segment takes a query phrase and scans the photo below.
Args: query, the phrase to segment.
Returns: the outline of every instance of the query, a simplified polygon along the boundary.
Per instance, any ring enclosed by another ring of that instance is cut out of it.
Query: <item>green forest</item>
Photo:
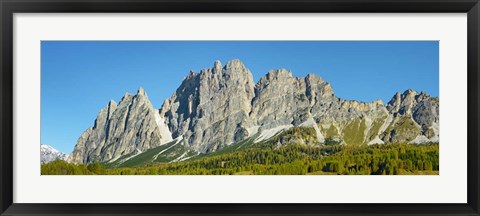
[[[94,163],[87,165],[81,165],[70,164],[59,160],[41,165],[41,175],[439,175],[439,145],[434,143],[418,145],[404,144],[362,145],[341,145],[334,143],[330,145],[310,145],[288,142],[279,146],[270,142],[253,145],[236,151],[221,151],[217,153],[206,155],[200,155],[189,160],[181,162],[147,164],[133,167],[109,167],[108,164]]]

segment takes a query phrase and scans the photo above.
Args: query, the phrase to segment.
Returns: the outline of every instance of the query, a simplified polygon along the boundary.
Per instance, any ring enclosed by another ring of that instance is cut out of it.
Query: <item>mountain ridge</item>
[[[119,110],[113,100],[101,110],[92,128],[87,129],[79,139],[75,148],[68,161],[73,163],[112,162],[125,155],[140,153],[159,146],[181,137],[179,142],[188,149],[200,153],[209,153],[244,140],[257,134],[256,143],[267,139],[288,128],[301,126],[314,127],[319,145],[328,140],[336,140],[342,144],[353,145],[365,145],[389,143],[415,143],[438,142],[439,108],[439,98],[429,96],[424,92],[419,93],[413,90],[406,90],[401,95],[398,91],[386,105],[380,100],[369,103],[342,99],[335,96],[332,86],[314,73],[303,77],[293,77],[292,72],[284,69],[271,70],[255,84],[250,70],[238,59],[227,62],[223,67],[220,61],[215,61],[212,68],[203,69],[198,73],[190,71],[170,98],[166,99],[159,110],[153,108],[143,88],[139,88],[136,95],[126,94],[119,104],[127,97],[137,98],[140,102],[129,99]],[[124,131],[112,131],[108,128],[120,124],[114,122],[123,122]],[[113,147],[105,148],[105,142],[114,142]],[[142,109],[131,110],[131,106],[135,107],[142,103]],[[128,123],[138,126],[125,128]],[[137,116],[133,118],[124,117],[129,115]]]
[[[48,163],[57,160],[66,160],[68,157],[68,155],[60,151],[49,145],[43,144],[41,144],[40,147],[40,159],[41,163]]]

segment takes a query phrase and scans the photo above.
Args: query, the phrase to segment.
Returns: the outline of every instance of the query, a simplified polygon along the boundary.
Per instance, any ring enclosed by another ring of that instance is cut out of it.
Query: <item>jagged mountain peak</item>
[[[108,104],[108,106],[115,106],[118,104],[112,99],[111,99]]]
[[[323,78],[316,74],[310,73],[305,77],[305,79],[311,81],[309,82],[321,83],[326,82],[323,79]]]
[[[68,155],[62,152],[61,152],[49,145],[43,144],[41,144],[40,149],[40,157],[41,163],[46,163],[51,162],[57,160],[66,160],[68,156]]]
[[[98,113],[93,126],[85,131],[78,140],[73,153],[69,156],[68,161],[74,163],[84,163],[114,161],[125,155],[141,152],[151,148],[159,146],[171,140],[171,133],[165,125],[165,120],[159,115],[159,111],[153,108],[144,89],[140,87],[136,95],[126,93],[121,100],[118,105],[110,102]]]
[[[134,96],[134,94],[127,92],[126,91],[120,100],[120,102],[118,103],[120,103],[124,100],[130,98]]]
[[[384,104],[382,99],[378,99],[372,102],[372,103],[376,105],[384,105]]]
[[[187,80],[193,77],[197,76],[198,73],[194,72],[196,71],[191,70],[189,70],[191,71],[187,74],[188,75],[183,78],[183,82],[185,80]]]
[[[140,87],[136,95],[126,93],[118,104],[110,102],[98,115],[93,128],[89,128],[79,139],[76,148],[68,160],[77,163],[88,163],[94,161],[109,162],[162,145],[172,140],[191,151],[208,153],[257,135],[255,142],[267,139],[281,131],[293,127],[314,127],[318,143],[323,143],[327,139],[338,140],[344,144],[353,144],[358,145],[389,142],[418,142],[438,140],[438,98],[430,97],[424,92],[419,93],[410,89],[402,93],[398,92],[385,106],[380,99],[370,103],[342,99],[335,96],[331,85],[316,74],[309,74],[304,77],[294,77],[291,71],[284,69],[270,70],[255,85],[252,74],[239,59],[233,59],[224,65],[218,60],[214,62],[212,68],[202,69],[198,74],[191,70],[170,98],[166,99],[159,110],[153,108],[144,89]]]
[[[239,59],[233,59],[229,61],[225,64],[225,65],[224,69],[228,70],[229,69],[246,69],[246,68],[243,62]]]
[[[251,108],[251,101],[254,95],[254,83],[252,74],[243,64],[240,60],[230,60],[222,69],[220,61],[216,61],[212,68],[202,69],[199,74],[183,81],[180,86],[171,97],[164,102],[161,109],[161,115],[167,120],[168,126],[172,132],[174,138],[183,136],[186,143],[196,150],[203,152],[213,151],[223,146],[245,138],[242,130],[234,134],[236,129],[244,127],[239,125],[249,125],[248,114]],[[209,143],[206,145],[201,143]]]
[[[219,70],[219,72],[222,68],[222,64],[220,60],[216,60],[214,63],[214,69]]]
[[[253,77],[251,73],[239,59],[229,60],[222,68],[222,63],[218,60],[215,61],[212,68],[205,68],[201,70],[199,74],[193,74],[188,76],[190,79],[194,77],[199,79],[198,82],[206,82],[210,80],[217,82],[222,80],[235,79],[247,79],[251,76],[253,80]]]
[[[139,87],[135,94],[129,92],[125,92],[125,93],[118,104],[117,105],[128,103],[133,100],[142,102],[151,103],[148,97],[148,95],[146,91],[145,91],[143,87]],[[112,101],[114,102],[113,99]]]
[[[417,91],[416,91],[412,89],[408,89],[404,91],[402,95],[408,96],[409,95],[417,95]]]
[[[282,69],[271,70],[265,77],[269,80],[271,80],[281,78],[292,78],[292,72],[288,70],[281,68]]]
[[[392,112],[399,112],[400,114],[411,113],[414,106],[425,101],[434,100],[438,100],[438,98],[430,96],[424,90],[420,93],[412,89],[408,89],[403,92],[404,93],[397,92],[387,104],[386,106],[389,111]]]
[[[413,97],[417,95],[417,91],[416,91],[412,89],[406,89],[403,93],[399,92],[396,92],[395,94],[389,102],[390,105],[391,101],[393,104],[395,101],[399,101],[403,100],[408,97]]]
[[[137,91],[137,95],[146,95],[146,93],[143,87],[139,87],[139,89]]]

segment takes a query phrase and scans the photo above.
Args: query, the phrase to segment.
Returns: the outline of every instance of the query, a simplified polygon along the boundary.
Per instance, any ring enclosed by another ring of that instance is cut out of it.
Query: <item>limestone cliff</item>
[[[118,105],[112,100],[98,114],[93,127],[87,129],[79,138],[72,154],[68,157],[68,161],[72,163],[82,163],[114,161],[124,155],[139,153],[151,148],[159,146],[167,142],[172,140],[171,134],[166,127],[164,121],[160,115],[158,110],[154,109],[143,88],[140,88],[136,95],[126,93],[121,100]]]
[[[255,84],[251,73],[240,60],[231,60],[223,66],[219,61],[215,62],[212,68],[203,69],[198,73],[191,71],[185,78],[170,98],[166,99],[159,111],[153,107],[143,89],[139,89],[136,95],[126,94],[118,104],[112,101],[100,111],[93,126],[85,131],[80,137],[73,153],[69,156],[68,161],[75,163],[89,163],[94,161],[112,162],[121,157],[138,154],[176,139],[175,143],[181,145],[190,152],[209,153],[254,136],[256,143],[266,140],[282,131],[292,127],[309,127],[315,130],[317,145],[336,143],[350,145],[365,145],[389,143],[426,143],[439,141],[439,99],[428,95],[424,92],[419,93],[410,89],[402,93],[396,93],[385,106],[382,101],[364,102],[343,99],[335,96],[332,85],[313,73],[303,77],[293,77],[292,72],[284,69],[271,70]]]

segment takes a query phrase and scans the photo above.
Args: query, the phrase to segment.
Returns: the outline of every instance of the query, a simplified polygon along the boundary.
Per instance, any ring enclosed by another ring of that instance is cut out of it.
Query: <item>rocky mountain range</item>
[[[50,146],[49,145],[41,144],[40,149],[40,157],[41,163],[48,163],[57,160],[66,160],[68,156],[68,155],[62,152],[61,152]]]
[[[348,145],[365,145],[391,143],[404,143],[419,144],[439,141],[439,99],[413,90],[407,90],[402,93],[396,93],[386,105],[380,100],[369,103],[342,99],[335,96],[332,86],[320,77],[312,73],[304,77],[294,77],[291,72],[284,69],[272,70],[255,83],[252,74],[240,60],[231,60],[224,66],[217,60],[211,68],[202,70],[198,73],[191,71],[170,98],[166,99],[160,109],[155,109],[150,102],[144,89],[140,88],[136,94],[125,94],[118,104],[111,100],[99,113],[92,127],[87,129],[79,138],[74,150],[67,160],[72,163],[112,162],[129,159],[152,149],[167,145],[179,144],[185,153],[178,153],[178,158],[171,161],[178,161],[192,153],[211,153],[230,145],[252,138],[257,143],[266,140],[284,130],[294,127],[306,127],[315,128],[317,145],[333,142]],[[156,157],[164,152],[160,150]]]

